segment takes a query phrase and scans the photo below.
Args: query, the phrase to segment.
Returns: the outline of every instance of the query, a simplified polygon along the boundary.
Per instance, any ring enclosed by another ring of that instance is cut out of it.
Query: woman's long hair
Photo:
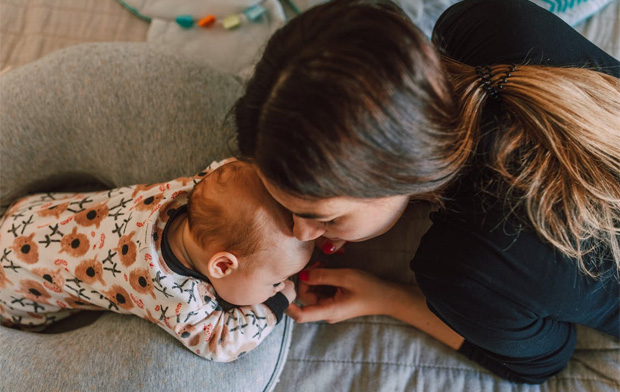
[[[524,211],[527,223],[537,231],[539,235],[567,256],[577,260],[582,270],[591,276],[599,275],[599,264],[611,256],[620,271],[620,81],[612,76],[585,69],[522,65],[515,68],[510,65],[495,65],[483,71],[488,77],[488,85],[483,84],[479,70],[444,57],[443,62],[447,69],[460,110],[459,120],[462,133],[478,139],[482,113],[489,100],[497,99],[503,111],[487,163],[500,179],[500,187],[494,189],[495,196],[506,200],[509,207],[518,213]],[[589,265],[583,262],[586,254],[594,263]]]
[[[234,106],[238,144],[242,157],[254,160],[263,174],[284,191],[308,198],[326,198],[346,195],[351,197],[372,198],[407,194],[434,201],[439,201],[441,191],[454,177],[467,158],[469,138],[457,134],[453,123],[455,107],[439,54],[427,38],[396,5],[389,1],[334,1],[314,8],[295,18],[271,37],[244,94]]]
[[[330,2],[303,13],[274,34],[234,110],[241,158],[254,160],[264,176],[284,191],[306,198],[327,198],[340,196],[372,198],[406,194],[413,198],[437,201],[471,159],[481,136],[480,123],[483,110],[491,96],[474,68],[441,57],[430,42],[391,1],[361,1],[351,0]],[[498,97],[506,115],[489,164],[507,192],[494,195],[507,201],[509,209],[522,209],[526,221],[546,240],[567,256],[577,259],[583,270],[594,276],[598,266],[585,266],[583,255],[608,248],[620,271],[620,248],[618,241],[620,206],[620,136],[618,121],[620,110],[620,87],[617,79],[589,70],[519,66],[503,84]],[[498,64],[490,69],[494,88],[510,68]]]

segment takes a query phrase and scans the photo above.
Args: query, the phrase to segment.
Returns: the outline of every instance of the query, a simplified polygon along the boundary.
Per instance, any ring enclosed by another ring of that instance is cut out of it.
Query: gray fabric
[[[0,196],[2,207],[25,192],[126,185],[161,181],[198,172],[211,162],[229,156],[228,142],[233,134],[224,124],[225,115],[240,92],[241,85],[235,78],[218,74],[172,53],[142,43],[138,44],[88,44],[69,48],[7,73],[0,78]],[[21,391],[89,391],[172,390],[195,391],[272,391],[282,369],[290,341],[292,322],[287,317],[258,348],[232,364],[211,363],[190,352],[160,328],[138,318],[106,313],[89,326],[53,335],[27,333],[0,327],[0,390]]]
[[[328,391],[333,392],[465,392],[616,392],[620,390],[620,349],[617,340],[592,329],[578,327],[578,345],[574,355],[565,369],[542,385],[515,384],[495,376],[485,369],[461,356],[442,344],[412,327],[387,317],[363,317],[332,325],[325,323],[297,324],[294,329],[291,349],[279,383],[274,392],[287,392],[291,391],[308,392]]]
[[[53,335],[29,333],[0,327],[0,391],[22,392],[73,391],[94,391],[117,392],[137,391],[240,392],[270,391],[276,383],[286,356],[292,325],[290,319],[283,320],[261,345],[240,359],[231,363],[221,363],[209,362],[186,349],[182,344],[153,324],[133,316],[105,312],[94,324],[72,331]]]
[[[10,201],[28,191],[48,190],[65,186],[67,181],[89,182],[98,181],[111,187],[168,180],[184,175],[196,174],[211,162],[230,155],[228,143],[233,134],[230,127],[224,127],[224,117],[241,90],[241,84],[231,76],[225,76],[170,52],[142,43],[122,44],[86,44],[66,49],[6,73],[0,79],[0,132],[2,143],[0,158],[0,206],[5,208]]]

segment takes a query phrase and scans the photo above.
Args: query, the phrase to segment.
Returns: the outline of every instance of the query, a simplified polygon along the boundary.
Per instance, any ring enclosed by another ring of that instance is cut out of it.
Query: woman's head
[[[402,211],[404,197],[438,201],[441,192],[465,164],[480,138],[480,123],[487,100],[484,85],[474,68],[441,58],[423,34],[415,28],[400,9],[389,1],[336,0],[310,10],[294,19],[271,38],[244,95],[234,107],[241,155],[254,161],[269,192],[294,214],[296,235],[304,239],[322,234],[329,238],[357,240],[382,233]],[[504,113],[501,136],[486,155],[490,169],[509,190],[498,197],[507,202],[507,212],[524,205],[526,218],[542,237],[564,253],[579,260],[593,248],[586,244],[607,243],[620,272],[620,246],[617,241],[620,199],[617,120],[618,106],[618,80],[583,69],[552,69],[522,66],[502,87],[507,87],[499,96]],[[495,85],[512,67],[493,65],[491,82]],[[348,229],[340,221],[346,216],[356,218]]]
[[[334,1],[308,11],[294,19],[271,38],[244,95],[235,105],[235,116],[238,129],[238,143],[242,155],[254,161],[266,181],[287,193],[310,199],[341,197],[371,199],[403,195],[436,200],[440,189],[453,177],[464,159],[462,140],[451,124],[455,108],[438,54],[427,39],[393,3],[386,1]]]

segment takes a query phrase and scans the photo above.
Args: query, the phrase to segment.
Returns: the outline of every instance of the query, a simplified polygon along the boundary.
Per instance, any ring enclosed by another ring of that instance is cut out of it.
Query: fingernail
[[[327,241],[323,244],[322,249],[322,251],[326,254],[333,254],[336,250],[335,246],[332,242],[328,241]]]
[[[309,273],[307,270],[303,270],[299,272],[298,276],[300,281],[304,281],[302,282],[308,281],[309,277]]]

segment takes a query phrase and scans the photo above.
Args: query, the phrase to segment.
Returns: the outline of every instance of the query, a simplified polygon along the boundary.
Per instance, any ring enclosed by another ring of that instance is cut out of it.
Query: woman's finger
[[[328,303],[319,304],[301,307],[294,304],[291,304],[286,311],[286,314],[293,318],[296,322],[301,323],[328,320],[328,321],[333,319],[336,304],[330,302]]]
[[[311,286],[322,285],[341,287],[347,287],[348,277],[351,272],[351,269],[337,269],[315,268],[310,269],[306,269],[299,272],[299,281]]]
[[[311,305],[317,303],[319,299],[315,292],[311,289],[315,286],[311,286],[301,283],[299,283],[297,287],[297,301],[303,305]]]

